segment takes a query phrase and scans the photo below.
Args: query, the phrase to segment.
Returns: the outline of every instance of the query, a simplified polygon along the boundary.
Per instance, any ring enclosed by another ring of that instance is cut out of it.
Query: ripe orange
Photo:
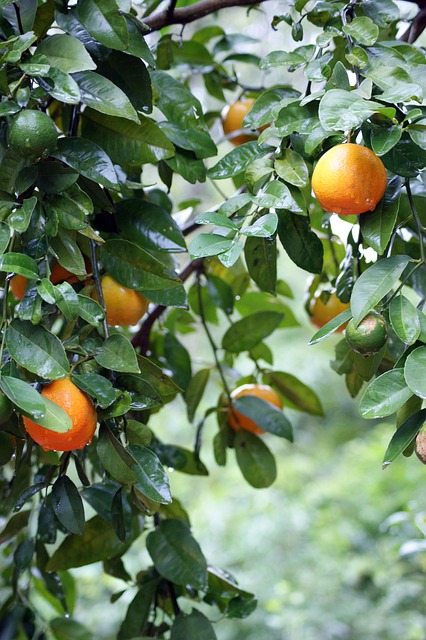
[[[250,110],[254,102],[254,98],[247,98],[236,101],[228,107],[222,119],[222,124],[223,130],[226,135],[243,128],[243,121],[245,117]],[[252,135],[246,134],[241,134],[231,138],[229,140],[235,147],[245,143],[253,140],[257,137],[254,131]]]
[[[255,384],[245,384],[236,388],[231,394],[231,399],[236,399],[245,396],[253,396],[264,400],[281,409],[283,408],[282,400],[278,394],[269,385]],[[229,408],[228,419],[229,426],[235,431],[246,430],[259,435],[266,432],[257,425],[254,421],[233,408]]]
[[[328,150],[319,160],[315,167],[312,178],[312,188],[316,197],[324,210],[330,212],[343,215],[361,214],[370,210],[374,210],[385,193],[387,181],[386,170],[380,158],[372,151],[366,147],[351,143],[337,145]]]
[[[316,327],[321,328],[336,316],[350,307],[350,303],[342,303],[334,291],[328,298],[323,300],[320,293],[311,300],[310,309],[311,316],[310,317],[311,321]],[[346,325],[343,325],[337,329],[337,332],[342,332],[345,328]]]
[[[106,320],[109,325],[127,326],[136,324],[147,311],[150,301],[137,291],[126,287],[120,284],[109,275],[104,275],[101,280],[102,289],[106,310]],[[97,300],[97,295],[94,290],[92,297]]]
[[[57,262],[56,261],[51,272],[50,281],[55,285],[65,281],[71,284],[73,284],[81,281],[79,277],[69,271]],[[17,300],[22,300],[24,296],[27,280],[28,279],[21,275],[17,274],[10,279],[10,289]],[[86,268],[87,271],[91,272],[91,266],[89,258],[84,257]]]
[[[51,400],[61,407],[72,418],[72,427],[67,433],[60,433],[52,431],[34,422],[30,418],[24,417],[23,420],[25,428],[34,441],[41,445],[44,450],[68,451],[82,448],[92,440],[97,424],[97,414],[90,397],[82,391],[67,377],[50,383],[43,388],[41,395]]]

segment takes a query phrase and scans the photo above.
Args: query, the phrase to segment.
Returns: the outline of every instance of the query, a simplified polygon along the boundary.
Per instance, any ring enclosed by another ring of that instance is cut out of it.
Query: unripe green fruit
[[[353,319],[348,323],[346,330],[346,339],[351,349],[364,356],[369,356],[378,352],[384,345],[386,341],[388,332],[386,321],[382,315],[375,311],[370,311],[357,326]]]
[[[51,118],[43,112],[29,109],[24,109],[15,117],[11,121],[9,127],[8,139],[9,145],[13,151],[24,157],[32,158],[45,157],[56,147],[58,135],[55,125]]]

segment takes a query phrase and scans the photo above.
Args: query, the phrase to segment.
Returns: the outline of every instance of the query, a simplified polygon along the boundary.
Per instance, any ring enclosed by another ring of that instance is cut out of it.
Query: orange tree
[[[411,455],[425,419],[426,376],[425,253],[426,191],[422,175],[426,163],[425,54],[414,44],[425,23],[423,2],[406,17],[392,0],[332,2],[298,0],[269,19],[269,28],[285,35],[286,50],[268,50],[261,58],[254,40],[217,25],[216,15],[266,22],[269,0],[146,0],[135,4],[108,0],[2,2],[0,94],[0,267],[2,291],[1,360],[1,542],[3,550],[1,624],[11,638],[97,638],[71,616],[76,586],[69,569],[101,561],[105,572],[123,580],[132,596],[116,638],[208,639],[217,637],[205,611],[243,619],[256,608],[255,596],[238,587],[234,579],[205,556],[191,531],[189,514],[170,490],[166,467],[189,475],[191,483],[209,472],[202,460],[204,422],[216,418],[217,431],[212,444],[217,465],[224,466],[234,454],[244,479],[258,489],[275,481],[274,437],[294,438],[286,408],[322,415],[321,400],[304,382],[276,366],[266,338],[297,324],[287,300],[292,292],[277,270],[278,247],[309,277],[306,292],[307,314],[319,297],[325,306],[332,296],[341,312],[312,335],[312,346],[351,321],[354,332],[369,313],[380,313],[386,323],[385,342],[367,356],[351,348],[344,336],[337,344],[333,370],[345,377],[349,394],[359,397],[360,414],[367,419],[395,415],[396,427],[383,460],[386,466],[399,454]],[[318,191],[333,196],[331,211],[323,210],[311,191],[311,179],[318,161],[333,147],[348,143],[369,149],[385,180],[362,163],[323,170]],[[166,434],[150,429],[150,416],[180,395],[186,404],[188,424],[196,426],[193,450],[163,441]],[[224,107],[240,99],[254,100],[243,122],[252,139],[233,148],[219,128]],[[344,218],[352,226],[345,242],[338,235],[338,211],[350,212],[367,182],[380,202],[365,199],[367,210]],[[200,368],[181,335],[202,332],[213,357],[211,365]],[[92,415],[92,426],[75,450],[57,451],[60,436]],[[285,410],[256,396],[230,397],[234,388],[243,384],[271,386]],[[127,571],[122,559],[138,538],[145,540],[150,561]],[[122,310],[113,295],[115,326],[107,325],[108,307],[100,281],[107,276],[123,294]],[[264,70],[262,87],[246,86],[237,71],[241,64]],[[236,414],[246,416],[265,436],[229,426],[230,402]],[[71,404],[59,390],[52,398],[43,390],[64,379],[73,391]],[[32,594],[51,603],[58,616],[47,619],[33,603]],[[209,379],[216,385],[217,401],[206,410],[201,402]],[[9,289],[12,277],[25,278],[25,294],[18,301]],[[129,326],[128,305],[134,294],[145,303]],[[57,263],[74,278],[53,283],[49,275]],[[250,375],[237,375],[240,353],[253,362]],[[43,449],[25,427],[34,423],[44,430]],[[180,202],[175,185],[185,184],[185,202]],[[216,203],[205,184],[217,184]]]

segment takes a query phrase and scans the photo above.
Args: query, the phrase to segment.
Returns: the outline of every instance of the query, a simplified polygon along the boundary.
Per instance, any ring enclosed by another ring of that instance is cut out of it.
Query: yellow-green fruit
[[[377,353],[384,345],[386,341],[388,331],[386,321],[382,315],[375,311],[370,311],[357,326],[353,319],[348,323],[346,330],[346,339],[350,348],[364,356],[368,356]]]
[[[8,139],[9,145],[15,152],[24,157],[35,158],[48,155],[56,146],[58,134],[53,121],[48,115],[40,111],[28,109],[24,109],[12,120],[9,126]]]
[[[4,394],[0,392],[0,424],[4,424],[11,417],[13,410],[13,405],[11,401]]]
[[[420,461],[424,464],[426,464],[426,431],[424,430],[417,435],[416,440],[416,449],[415,447],[416,454]]]

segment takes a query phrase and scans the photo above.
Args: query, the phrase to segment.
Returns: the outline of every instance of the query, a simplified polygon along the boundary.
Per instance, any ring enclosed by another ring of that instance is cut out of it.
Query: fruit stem
[[[405,184],[410,207],[417,229],[419,237],[419,241],[420,257],[421,263],[424,264],[425,262],[424,237],[425,228],[422,224],[417,212],[412,194],[411,187],[409,178]]]
[[[205,318],[200,277],[202,272],[198,271],[196,277],[196,286],[199,309],[200,314],[203,327],[205,331],[207,337],[212,349],[217,369],[221,378],[224,388],[226,395],[231,403],[231,397],[229,388],[220,362],[218,356],[218,349],[216,345],[212,336]]]

